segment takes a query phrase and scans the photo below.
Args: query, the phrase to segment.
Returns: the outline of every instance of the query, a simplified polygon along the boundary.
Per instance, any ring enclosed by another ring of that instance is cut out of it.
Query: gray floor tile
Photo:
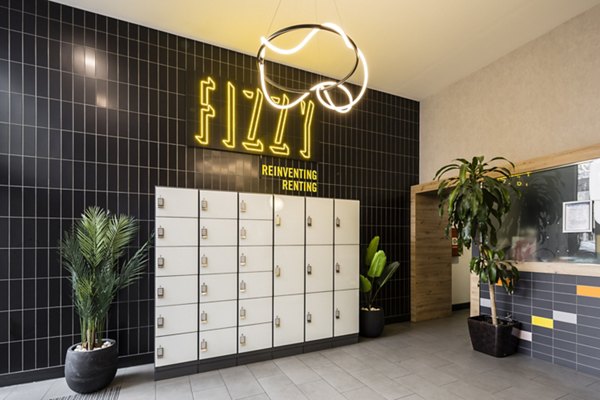
[[[193,392],[193,396],[194,400],[208,400],[206,399],[215,400],[232,400],[225,386],[219,387],[198,391]],[[165,398],[164,400],[169,400]]]
[[[240,366],[221,370],[220,372],[230,395],[232,399],[239,399],[255,395],[262,394],[264,391],[256,379],[247,366]]]
[[[368,387],[363,387],[345,392],[342,394],[349,400],[385,400],[385,398],[370,388]]]
[[[225,385],[223,379],[219,371],[210,371],[189,376],[191,387],[192,392],[200,391],[220,387]]]
[[[298,385],[299,389],[303,392],[308,399],[313,400],[345,400],[345,398],[331,386],[326,382],[322,380],[307,382]]]
[[[298,385],[303,383],[315,381],[321,379],[317,373],[316,373],[297,358],[295,357],[288,357],[285,358],[274,360],[275,364],[282,370],[284,374],[288,376],[294,383]]]
[[[256,379],[272,376],[282,375],[283,373],[279,368],[273,361],[269,360],[269,361],[260,362],[248,365],[248,367]]]

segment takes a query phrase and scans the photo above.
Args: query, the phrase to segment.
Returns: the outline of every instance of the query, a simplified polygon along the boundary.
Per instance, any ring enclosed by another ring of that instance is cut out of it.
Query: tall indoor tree
[[[470,262],[470,271],[478,275],[481,282],[488,284],[490,296],[493,325],[498,325],[497,311],[495,297],[495,285],[499,282],[508,293],[513,293],[519,277],[519,272],[514,262],[506,259],[505,251],[497,248],[497,233],[511,206],[511,192],[519,193],[511,177],[511,171],[515,165],[504,157],[495,157],[486,162],[483,156],[473,157],[471,161],[460,158],[436,171],[434,179],[440,180],[445,174],[455,172],[454,176],[441,180],[438,187],[439,207],[440,216],[447,212],[447,223],[445,229],[447,237],[452,227],[457,229],[458,235],[458,250],[461,255],[465,247],[469,251],[472,245],[475,250]],[[501,161],[505,165],[498,165]]]

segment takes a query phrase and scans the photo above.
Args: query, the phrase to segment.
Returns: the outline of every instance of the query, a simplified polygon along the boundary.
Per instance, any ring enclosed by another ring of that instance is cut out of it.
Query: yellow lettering
[[[301,102],[301,114],[305,116],[304,120],[303,129],[303,149],[299,151],[301,156],[306,159],[310,159],[311,155],[311,132],[312,121],[314,113],[314,103],[311,99],[306,106],[304,101]]]
[[[199,82],[199,101],[200,105],[199,114],[199,131],[198,135],[195,135],[195,139],[202,145],[207,145],[209,142],[209,118],[215,118],[215,109],[210,105],[209,100],[210,92],[215,90],[216,86],[215,82],[210,76],[206,79]]]
[[[268,174],[268,166],[266,164],[262,164],[261,169],[261,173],[263,176]]]
[[[285,143],[283,143],[283,138],[287,117],[288,109],[283,109],[279,111],[279,116],[275,135],[274,144],[270,146],[271,151],[273,154],[287,156],[290,152],[289,146]],[[289,104],[289,100],[288,96],[284,94],[280,103],[285,106],[285,105]],[[279,101],[276,102],[279,104]]]
[[[222,140],[223,144],[229,148],[235,148],[236,121],[236,94],[235,87],[230,81],[227,84],[227,138]]]
[[[243,93],[250,100],[254,97],[254,104],[251,119],[248,130],[247,136],[247,140],[242,143],[243,146],[246,150],[254,152],[262,152],[264,147],[262,141],[257,138],[257,133],[264,96],[261,90],[257,88],[255,92],[244,90]]]
[[[288,187],[288,181],[286,180],[282,180],[282,189],[285,190],[289,190]]]

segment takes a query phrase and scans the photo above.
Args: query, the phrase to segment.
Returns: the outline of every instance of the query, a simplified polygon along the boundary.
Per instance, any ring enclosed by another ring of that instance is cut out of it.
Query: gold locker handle
[[[311,323],[312,321],[312,315],[309,311],[307,314],[307,323]]]
[[[240,292],[243,293],[246,291],[246,285],[245,281],[242,280],[240,283],[239,288],[240,288]]]
[[[246,259],[247,259],[245,254],[243,252],[240,256],[240,266],[245,266],[246,264]]]
[[[207,320],[207,313],[204,311],[202,311],[200,319],[201,319],[201,323],[207,324],[205,323],[209,322]]]
[[[274,321],[275,325],[275,327],[280,327],[280,317],[278,316],[277,315]]]
[[[245,319],[246,317],[246,309],[243,307],[241,307],[239,313],[240,319]]]
[[[200,348],[202,352],[206,352],[207,350],[207,341],[204,339],[202,339]]]
[[[201,257],[201,266],[204,267],[208,267],[208,260],[207,256],[203,255]]]
[[[276,226],[280,226],[281,224],[281,217],[278,215],[276,215],[275,220],[275,224]]]
[[[244,334],[241,334],[240,337],[240,343],[241,345],[245,345],[246,343],[246,338]]]
[[[240,238],[242,239],[246,239],[246,235],[247,236],[245,227],[242,227],[240,231]]]
[[[336,319],[340,319],[340,310],[336,308],[335,317]]]
[[[157,297],[161,298],[164,297],[164,288],[161,286],[160,285],[157,289]]]
[[[164,317],[160,316],[157,319],[157,326],[158,328],[162,328],[164,325]]]
[[[341,221],[339,217],[336,217],[335,224],[336,222],[336,227],[340,227],[341,223]]]
[[[203,198],[201,201],[201,207],[202,211],[206,211],[208,207],[208,203],[206,199]]]
[[[245,213],[247,208],[246,203],[243,199],[240,204],[240,212]]]
[[[312,274],[312,267],[309,263],[307,266],[307,274],[310,275]]]
[[[164,348],[161,346],[159,346],[156,350],[157,359],[158,358],[163,358],[164,356]]]
[[[163,197],[159,196],[157,199],[157,207],[160,208],[164,208],[165,202]]]
[[[207,239],[208,235],[208,231],[206,227],[202,227],[201,230],[201,238],[203,239]]]
[[[280,277],[281,273],[281,268],[278,266],[276,266],[275,271],[275,275],[276,277]]]
[[[159,227],[158,227],[157,231],[157,235],[159,238],[163,238],[165,234],[165,231],[163,227],[161,226]]]
[[[312,219],[309,215],[307,218],[307,226],[310,226],[308,227],[312,226]]]
[[[204,283],[202,283],[201,288],[201,295],[207,295],[208,288],[206,284]]]
[[[336,263],[335,267],[336,273],[340,273],[341,269],[341,267],[339,263]]]
[[[160,256],[157,259],[157,265],[159,268],[163,268],[164,266],[165,261],[164,257]]]

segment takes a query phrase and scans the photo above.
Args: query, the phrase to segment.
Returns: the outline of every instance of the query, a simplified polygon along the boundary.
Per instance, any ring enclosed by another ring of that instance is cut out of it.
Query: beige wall
[[[515,161],[519,161],[600,142],[600,6],[597,6],[505,56],[497,61],[421,102],[420,182],[430,181],[438,167],[458,157],[503,155]]]

